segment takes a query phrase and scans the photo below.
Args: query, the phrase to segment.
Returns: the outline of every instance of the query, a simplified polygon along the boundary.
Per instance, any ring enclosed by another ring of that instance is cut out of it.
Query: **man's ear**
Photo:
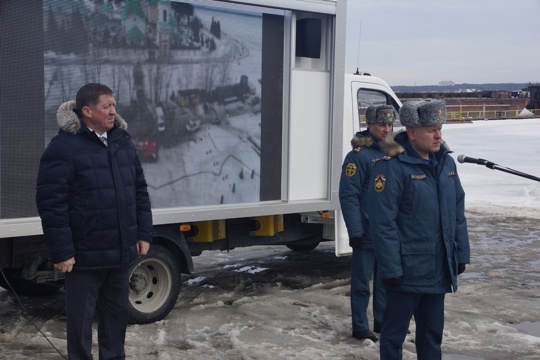
[[[415,140],[415,129],[412,127],[407,127],[406,129],[408,136],[409,139],[411,140]]]
[[[91,112],[90,114],[91,109],[87,106],[83,106],[82,110],[81,111],[83,116],[90,118],[91,116]]]

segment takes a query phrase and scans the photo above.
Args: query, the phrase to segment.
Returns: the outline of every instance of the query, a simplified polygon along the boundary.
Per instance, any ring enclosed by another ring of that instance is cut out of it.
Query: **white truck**
[[[339,214],[338,188],[341,164],[368,105],[382,102],[399,108],[400,102],[384,80],[361,74],[344,76],[346,0],[116,1],[29,0],[0,2],[0,205],[0,287],[30,295],[51,294],[63,286],[63,274],[54,269],[47,250],[35,204],[35,184],[40,155],[57,130],[55,111],[62,102],[73,98],[78,88],[86,82],[102,82],[114,89],[118,112],[126,119],[144,168],[152,204],[155,237],[149,253],[132,266],[130,282],[130,323],[147,323],[163,319],[175,305],[180,291],[181,274],[194,272],[192,258],[207,250],[225,250],[254,245],[284,245],[293,250],[313,250],[320,242],[346,236]],[[185,126],[195,119],[201,123],[196,132],[187,131]],[[349,248],[337,245],[336,255],[347,254]],[[155,119],[159,107],[161,119]]]

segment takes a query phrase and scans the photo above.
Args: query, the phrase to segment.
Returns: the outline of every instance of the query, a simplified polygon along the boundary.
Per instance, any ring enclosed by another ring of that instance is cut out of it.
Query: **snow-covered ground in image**
[[[229,118],[226,122],[218,125],[212,124],[205,124],[193,135],[191,140],[171,147],[160,149],[159,162],[155,163],[144,163],[143,166],[152,203],[154,208],[171,207],[171,204],[181,204],[185,206],[197,206],[222,203],[231,204],[254,202],[259,201],[260,178],[260,155],[261,137],[260,117],[248,111],[247,113]]]

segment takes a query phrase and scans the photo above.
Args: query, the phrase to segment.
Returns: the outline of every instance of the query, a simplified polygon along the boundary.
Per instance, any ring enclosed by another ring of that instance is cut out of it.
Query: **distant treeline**
[[[479,91],[515,91],[526,90],[531,83],[502,83],[480,84],[470,84],[464,83],[466,84],[443,85],[445,86],[434,85],[418,86],[392,86],[392,88],[395,92],[402,93],[438,92],[461,92],[474,90]]]

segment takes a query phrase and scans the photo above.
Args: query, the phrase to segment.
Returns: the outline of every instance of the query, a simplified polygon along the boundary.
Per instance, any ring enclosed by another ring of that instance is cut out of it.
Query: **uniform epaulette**
[[[372,160],[375,163],[377,163],[382,160],[390,160],[394,157],[387,156],[383,156],[383,157]]]
[[[361,151],[364,147],[362,146],[357,146],[359,147],[356,147],[352,150],[357,153]]]

